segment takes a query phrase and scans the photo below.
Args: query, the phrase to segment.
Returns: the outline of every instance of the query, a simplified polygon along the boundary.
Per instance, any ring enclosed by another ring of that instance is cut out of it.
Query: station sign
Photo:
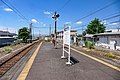
[[[67,56],[68,60],[66,63],[66,64],[71,65],[70,58],[70,34],[71,26],[67,25],[65,25],[63,31],[63,53],[61,57],[63,60],[65,57],[65,51],[68,55],[68,58]],[[69,47],[68,48],[66,51],[65,47]]]

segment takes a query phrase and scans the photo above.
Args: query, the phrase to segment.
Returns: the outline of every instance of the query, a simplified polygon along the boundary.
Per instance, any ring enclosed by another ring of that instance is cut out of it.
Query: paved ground
[[[17,80],[17,78],[23,69],[25,65],[29,59],[32,55],[34,51],[35,51],[38,46],[38,44],[36,44],[27,54],[23,57],[10,69],[1,77],[0,76],[0,80]]]
[[[60,58],[62,54],[62,47],[61,49],[60,45],[58,49],[54,49],[52,45],[49,43],[44,43],[41,48],[36,58],[35,59],[35,60],[26,79],[27,80],[120,80],[120,72],[119,72],[108,67],[102,64],[88,58],[80,54],[73,51],[71,51],[72,56],[78,60],[80,62],[78,63],[77,63],[71,66],[67,66],[66,63],[65,65],[66,59],[62,59]]]

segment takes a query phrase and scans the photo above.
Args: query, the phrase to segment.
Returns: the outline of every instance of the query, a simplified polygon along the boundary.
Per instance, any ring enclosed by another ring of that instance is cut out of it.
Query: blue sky
[[[66,6],[62,8],[62,6],[69,0],[3,0],[5,1],[9,4],[11,4],[17,8],[29,21],[27,21],[23,19],[20,18],[14,11],[10,9],[0,1],[0,30],[6,30],[7,28],[12,32],[17,32],[18,29],[22,27],[29,27],[29,23],[32,19],[33,25],[35,27],[40,27],[38,28],[34,28],[34,33],[38,35],[40,30],[40,34],[48,34],[49,32],[49,27],[50,23],[52,27],[52,32],[54,29],[54,21],[51,17],[53,13],[57,10],[60,15],[59,19],[58,20],[58,25],[57,30],[59,31],[63,29],[63,25],[67,22],[67,23],[71,23],[72,29],[79,29],[78,32],[79,33],[81,33],[82,25],[86,25],[87,24],[92,20],[95,18],[103,19],[111,16],[111,14],[118,13],[120,13],[120,0],[117,0],[116,4],[112,5],[109,7],[99,12],[84,19],[80,20],[79,19],[103,7],[104,6],[109,4],[115,1],[116,0],[70,0],[70,1]],[[120,17],[118,18],[119,17],[105,21],[106,22],[108,23],[119,20]],[[115,27],[119,25],[111,25],[107,27],[110,28],[117,28]],[[78,24],[76,24],[77,20],[79,20]],[[85,27],[87,26],[83,26],[83,29],[87,28]]]

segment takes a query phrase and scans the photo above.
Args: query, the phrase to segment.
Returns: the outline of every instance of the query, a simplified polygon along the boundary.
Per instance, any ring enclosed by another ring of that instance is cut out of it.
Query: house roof
[[[7,36],[3,37],[0,37],[0,39],[7,38],[14,38],[12,37]]]
[[[108,32],[104,33],[94,34],[94,36],[107,36],[116,35],[120,35],[120,32]]]
[[[84,37],[92,38],[94,35],[92,34],[86,34]]]
[[[77,30],[71,30],[71,32],[77,32]]]
[[[72,32],[77,32],[77,30],[69,30]],[[56,33],[63,33],[63,31],[59,31]]]
[[[7,31],[0,31],[0,36],[12,36],[17,35],[15,33],[11,33]]]

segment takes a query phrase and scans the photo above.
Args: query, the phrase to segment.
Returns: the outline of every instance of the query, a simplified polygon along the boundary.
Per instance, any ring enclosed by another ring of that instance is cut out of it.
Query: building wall
[[[102,36],[100,37],[99,38],[99,42],[102,43],[109,44],[109,37],[107,36]]]
[[[116,49],[120,50],[120,36],[118,35],[114,36],[100,36],[99,39],[99,43],[98,44],[103,46],[104,47],[112,49],[110,48],[114,46],[116,48],[113,48],[113,50]],[[115,44],[109,42],[114,42],[115,40]]]
[[[13,43],[15,39],[13,38],[0,38],[0,46],[1,46]]]
[[[77,31],[71,31],[70,34],[71,42],[70,40],[71,44],[73,43],[76,43],[76,39]],[[63,32],[62,31],[58,33],[57,36],[57,40],[62,41],[63,39]]]
[[[111,36],[110,39],[112,41],[116,41],[116,46],[120,46],[120,37],[118,36]]]

